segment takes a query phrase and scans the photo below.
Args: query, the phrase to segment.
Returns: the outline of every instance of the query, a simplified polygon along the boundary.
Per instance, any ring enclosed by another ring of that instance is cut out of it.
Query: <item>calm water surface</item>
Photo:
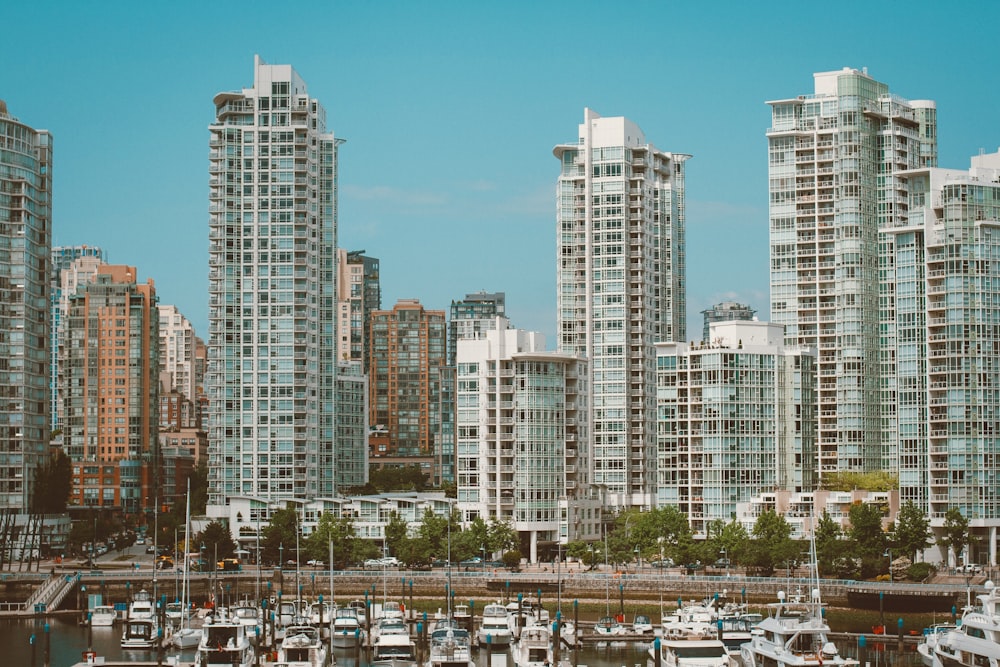
[[[45,622],[41,620],[0,622],[0,664],[11,667],[43,666],[46,648]],[[88,628],[79,627],[73,619],[49,619],[48,644],[51,667],[68,667],[81,661],[89,642]],[[646,667],[648,643],[610,642],[578,650],[575,663],[589,667]],[[119,645],[121,629],[119,625],[111,628],[105,627],[93,628],[92,643],[97,654],[111,660],[156,661],[155,651],[123,651]],[[911,645],[904,654],[895,653],[895,641],[881,647],[870,643],[866,650],[863,664],[907,667],[921,665]],[[334,650],[338,667],[367,667],[365,656],[349,650]],[[858,657],[858,646],[841,644],[843,655]],[[476,659],[478,667],[490,667],[486,651],[480,651]],[[193,660],[193,651],[181,654],[182,660]],[[166,655],[177,655],[176,650],[170,650]],[[34,647],[30,642],[33,634],[35,639]],[[564,656],[573,659],[570,651]]]

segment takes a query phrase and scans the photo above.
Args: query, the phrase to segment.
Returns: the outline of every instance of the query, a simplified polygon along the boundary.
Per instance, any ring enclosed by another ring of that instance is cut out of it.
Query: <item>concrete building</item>
[[[712,308],[702,311],[703,319],[703,332],[701,342],[706,343],[710,343],[714,342],[710,338],[710,327],[711,323],[737,320],[738,321],[751,321],[755,319],[756,310],[752,309],[750,306],[730,301],[726,301],[714,305]]]
[[[368,435],[369,431],[368,414],[369,386],[360,361],[342,361],[338,362],[336,388],[337,460],[335,470],[335,479],[336,489],[343,490],[365,485],[368,480]]]
[[[892,268],[884,266],[886,231],[905,222],[908,204],[907,183],[898,176],[901,171],[933,164],[936,159],[936,119],[933,102],[904,100],[864,72],[847,68],[837,71],[815,73],[813,93],[771,101],[772,122],[767,134],[769,155],[771,319],[785,328],[786,343],[816,348],[818,379],[818,469],[821,477],[825,472],[881,470],[895,441],[895,364],[882,345],[882,337],[893,338],[894,313],[884,307],[889,296],[884,280]]]
[[[278,501],[333,495],[335,488],[335,393],[336,357],[335,279],[337,148],[340,142],[326,127],[326,111],[317,99],[310,97],[305,83],[290,65],[268,65],[255,56],[253,87],[215,95],[215,119],[209,126],[209,326],[207,382],[209,448],[209,517],[224,517],[230,497],[247,495]]]
[[[880,508],[882,515],[882,526],[887,532],[895,521],[900,507],[899,493],[895,490],[874,492],[865,490],[841,491],[817,490],[809,492],[799,492],[788,490],[776,490],[762,493],[737,504],[735,518],[750,533],[759,517],[768,510],[784,517],[791,528],[791,539],[806,540],[811,537],[819,520],[825,512],[844,530],[850,527],[849,515],[851,507],[857,504],[873,504]]]
[[[464,523],[479,518],[509,523],[521,537],[520,551],[533,563],[544,553],[546,561],[555,555],[557,547],[571,541],[600,539],[602,499],[590,485],[587,362],[579,356],[546,351],[542,334],[509,328],[507,319],[497,316],[492,327],[478,339],[461,339],[457,341],[456,412],[456,438],[457,496]]]
[[[349,251],[337,249],[337,305],[338,327],[337,360],[360,361],[367,375],[370,356],[370,335],[371,313],[381,309],[381,295],[379,259],[364,255],[365,250]]]
[[[372,331],[370,371],[370,425],[384,426],[391,442],[390,448],[400,457],[433,457],[436,448],[431,414],[437,399],[435,380],[440,367],[446,363],[446,326],[444,310],[425,310],[417,299],[400,299],[392,310],[372,312]]]
[[[158,305],[160,345],[160,372],[166,376],[169,384],[168,389],[175,389],[193,401],[197,398],[195,363],[195,330],[189,320],[173,305]]]
[[[815,350],[784,345],[782,326],[763,322],[729,321],[711,324],[709,344],[665,343],[657,344],[657,435],[658,463],[657,506],[671,505],[687,515],[694,534],[704,538],[709,522],[720,519],[728,523],[740,504],[763,492],[778,489],[800,492],[813,490],[815,482]]]
[[[477,293],[467,294],[464,299],[458,301],[452,300],[450,307],[450,315],[448,323],[448,366],[454,366],[458,340],[483,338],[486,331],[492,330],[497,316],[506,318],[505,296],[504,292],[490,293],[481,291]]]
[[[50,328],[50,373],[49,382],[51,431],[60,429],[62,408],[58,394],[60,371],[60,341],[62,320],[64,319],[68,303],[68,295],[74,293],[78,283],[88,281],[100,264],[107,262],[107,257],[101,248],[94,246],[79,245],[53,247],[51,255]]]
[[[587,108],[576,140],[556,146],[553,152],[560,163],[557,199],[557,349],[571,355],[581,355],[590,360],[594,483],[608,488],[608,502],[619,507],[651,507],[655,482],[655,342],[686,340],[685,163],[691,156],[661,151],[648,142],[638,126],[623,117],[603,118]]]
[[[392,492],[383,494],[321,498],[297,502],[268,502],[256,497],[234,496],[227,507],[227,520],[234,538],[244,550],[255,552],[259,544],[258,539],[276,511],[292,507],[297,511],[303,536],[307,537],[317,528],[321,516],[327,512],[337,518],[348,517],[352,519],[355,535],[359,538],[384,544],[386,527],[395,515],[407,522],[411,536],[414,536],[428,508],[439,517],[449,517],[456,501],[439,492],[426,493],[404,492]]]
[[[155,509],[157,494],[159,337],[155,287],[151,278],[144,284],[137,283],[136,267],[120,265],[102,265],[91,282],[80,285],[69,300],[64,339],[63,397],[65,421],[64,448],[73,465],[70,505],[121,509],[126,514]]]
[[[908,196],[907,224],[888,229],[886,265],[891,267],[888,305],[894,310],[895,335],[887,340],[888,356],[896,361],[895,429],[899,433],[886,468],[899,471],[901,502],[912,501],[928,513],[932,527],[940,535],[947,510],[957,507],[968,520],[975,539],[965,562],[997,564],[1000,517],[1000,462],[996,454],[1000,445],[1000,280],[1000,152],[972,157],[970,170],[923,168],[901,171],[897,175]]]
[[[21,122],[10,114],[5,103],[0,101],[0,200],[0,311],[0,449],[4,454],[0,461],[0,509],[20,512],[29,508],[37,468],[47,454],[51,423],[49,386],[50,348],[50,290],[52,138],[47,131],[35,129]]]

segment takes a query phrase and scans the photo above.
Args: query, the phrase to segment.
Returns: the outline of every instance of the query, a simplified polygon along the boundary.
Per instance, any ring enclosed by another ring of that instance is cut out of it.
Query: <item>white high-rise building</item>
[[[544,338],[540,333],[511,329],[506,318],[497,316],[492,327],[480,330],[481,337],[458,339],[456,353],[457,374],[456,383],[457,496],[464,522],[479,518],[509,523],[521,536],[521,551],[533,562],[552,559],[555,545],[571,541],[600,539],[602,497],[591,489],[589,471],[587,364],[583,357],[545,351]]]
[[[785,327],[786,344],[816,347],[818,378],[818,472],[881,470],[892,457],[895,438],[895,363],[883,342],[893,339],[895,318],[886,285],[893,268],[883,263],[888,254],[886,230],[903,223],[907,210],[907,185],[896,176],[902,170],[933,163],[936,158],[936,121],[933,101],[905,101],[863,71],[848,69],[814,74],[814,93],[771,101],[772,125],[767,131],[769,152],[771,320]]]
[[[997,564],[1000,519],[1000,427],[1000,194],[1000,152],[972,157],[970,170],[922,168],[899,173],[909,192],[908,224],[890,229],[893,290],[897,324],[890,351],[897,361],[899,445],[890,469],[899,470],[901,502],[912,501],[926,511],[934,529],[942,530],[947,510],[957,508],[968,520],[974,536],[966,562]]]
[[[710,323],[710,342],[657,344],[658,477],[657,504],[675,506],[687,515],[694,534],[704,536],[713,520],[730,521],[739,503],[748,502],[757,494],[778,489],[799,492],[812,490],[815,483],[815,350],[784,346],[782,327],[771,323],[736,320]]]
[[[557,349],[568,354],[585,356],[590,362],[592,400],[591,407],[594,483],[605,487],[609,505],[650,507],[655,483],[655,342],[686,339],[685,226],[685,163],[689,155],[660,151],[648,142],[639,127],[624,117],[603,118],[587,109],[576,141],[556,146],[553,152],[561,164],[557,197]]]
[[[160,372],[169,378],[170,388],[181,392],[188,400],[197,401],[197,396],[194,365],[195,333],[193,324],[173,305],[158,305],[160,348]]]
[[[230,496],[243,495],[269,500],[311,498],[335,494],[335,297],[336,193],[338,139],[326,127],[326,112],[290,65],[268,65],[255,56],[253,87],[215,95],[215,120],[210,126],[210,243],[208,368],[207,373],[209,456],[209,516],[227,516],[226,504]]]

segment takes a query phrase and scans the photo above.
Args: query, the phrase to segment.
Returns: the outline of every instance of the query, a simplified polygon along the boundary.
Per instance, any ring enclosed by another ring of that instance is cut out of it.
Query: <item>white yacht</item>
[[[553,650],[551,633],[548,627],[540,625],[534,625],[523,628],[519,638],[512,646],[511,655],[515,667],[550,667],[553,663]]]
[[[632,625],[632,633],[640,635],[643,635],[647,633],[653,634],[653,625],[650,616],[640,614],[635,616]]]
[[[328,652],[323,642],[318,629],[310,625],[289,626],[279,646],[278,655],[278,663],[286,667],[325,667],[330,664]]]
[[[1000,664],[1000,595],[993,581],[986,581],[985,586],[985,593],[977,596],[978,604],[965,609],[958,627],[939,636],[933,648],[932,654],[934,667],[961,667],[972,666],[994,667]]]
[[[361,600],[354,600],[349,602],[347,606],[354,609],[360,625],[363,628],[367,626],[368,606],[366,602]]]
[[[664,667],[737,667],[741,664],[737,658],[729,654],[724,643],[717,639],[665,639],[660,642],[660,664]],[[656,663],[655,644],[649,650],[648,666],[653,667]],[[781,663],[768,663],[777,665]]]
[[[490,645],[504,647],[510,644],[512,634],[509,617],[509,611],[505,605],[497,603],[485,605],[477,635],[477,639],[480,646]]]
[[[160,640],[155,607],[149,593],[143,589],[136,593],[135,597],[129,606],[127,617],[121,640],[121,648],[128,650],[148,650],[156,647]]]
[[[470,636],[467,630],[444,623],[439,622],[431,635],[430,642],[429,657],[425,667],[475,667],[471,652]]]
[[[779,602],[767,605],[767,616],[760,621],[752,632],[751,640],[741,646],[741,658],[745,667],[759,667],[777,665],[788,667],[807,667],[857,665],[859,661],[839,655],[837,647],[827,638],[830,630],[823,617],[819,589],[812,590],[811,600],[803,601],[797,596],[791,601],[786,601],[784,591],[778,591]]]
[[[254,651],[246,632],[246,627],[235,619],[213,614],[206,619],[201,640],[198,646],[195,664],[199,667],[251,667],[254,663]]]
[[[624,625],[619,622],[615,616],[604,616],[598,620],[594,627],[595,633],[600,636],[616,636],[625,634],[627,630]]]
[[[379,623],[380,629],[379,634],[375,637],[372,648],[372,665],[378,665],[382,667],[414,667],[416,663],[416,648],[403,623],[397,619],[384,619]]]
[[[90,623],[92,627],[104,627],[113,626],[117,618],[117,613],[113,605],[97,605],[92,610],[90,616]]]
[[[332,645],[336,648],[353,648],[359,646],[362,642],[363,630],[355,608],[349,607],[336,609],[332,626]]]
[[[948,622],[934,624],[924,630],[923,639],[918,645],[916,650],[920,657],[921,663],[926,667],[934,667],[934,649],[939,640],[950,631],[955,630],[958,626],[954,623]]]
[[[244,626],[248,638],[252,644],[256,644],[264,633],[263,622],[263,618],[258,608],[250,602],[246,602],[233,608],[231,613],[232,619]]]
[[[673,613],[662,617],[661,622],[662,636],[666,639],[713,639],[717,637],[716,621],[718,617],[715,607],[707,602],[703,603],[693,602],[684,603],[678,599],[679,606]]]

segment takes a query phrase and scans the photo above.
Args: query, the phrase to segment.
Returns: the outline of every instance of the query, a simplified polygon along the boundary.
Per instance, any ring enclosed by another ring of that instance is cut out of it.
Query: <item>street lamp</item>
[[[884,556],[888,557],[888,562],[887,571],[889,575],[891,581],[893,580],[892,565],[893,560],[892,557],[891,548],[887,547],[883,555]]]
[[[723,560],[725,571],[726,576],[729,577],[729,560],[727,556],[727,550],[724,546],[720,550],[720,554]]]
[[[637,544],[633,551],[637,564],[637,571],[641,571],[641,553]]]

